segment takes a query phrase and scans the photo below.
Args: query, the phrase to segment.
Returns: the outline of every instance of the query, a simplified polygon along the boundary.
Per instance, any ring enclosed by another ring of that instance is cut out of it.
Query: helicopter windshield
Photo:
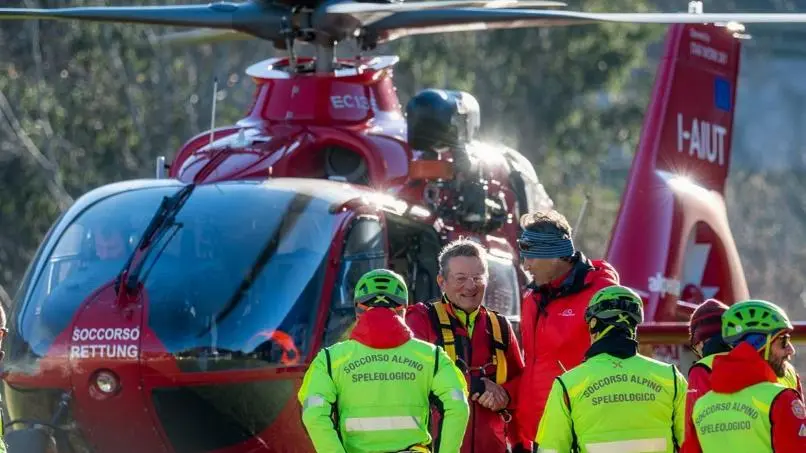
[[[178,361],[185,371],[203,371],[216,368],[216,358],[224,358],[227,367],[249,367],[297,363],[307,353],[321,295],[326,260],[334,230],[334,215],[330,214],[328,201],[292,191],[272,189],[256,184],[243,183],[198,186],[176,217],[177,226],[154,244],[140,275],[149,301],[148,324],[169,352],[182,359]],[[61,332],[68,327],[81,303],[96,289],[116,277],[163,197],[175,193],[175,186],[131,191],[104,199],[83,212],[62,235],[21,314],[20,335],[35,355],[42,356]]]

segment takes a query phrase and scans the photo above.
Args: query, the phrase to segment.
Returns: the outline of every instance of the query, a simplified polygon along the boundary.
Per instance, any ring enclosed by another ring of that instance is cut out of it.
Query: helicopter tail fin
[[[665,50],[658,69],[639,144],[635,154],[607,253],[607,259],[619,272],[623,284],[632,287],[646,300],[646,321],[682,321],[705,298],[714,297],[729,301],[748,293],[738,255],[728,223],[724,194],[731,156],[731,142],[741,43],[728,28],[702,24],[671,25],[666,38]]]
[[[671,28],[667,37],[665,54],[660,65],[638,153],[654,157],[654,169],[688,178],[701,187],[724,194],[731,156],[731,142],[735,108],[735,97],[738,78],[741,41],[725,28],[711,25],[676,25]]]

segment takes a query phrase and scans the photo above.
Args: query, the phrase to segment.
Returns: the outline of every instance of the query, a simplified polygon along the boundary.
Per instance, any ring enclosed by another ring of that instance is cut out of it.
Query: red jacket
[[[748,343],[742,343],[727,354],[718,356],[714,359],[710,381],[713,391],[721,393],[735,393],[750,386],[764,381],[777,382],[778,380],[774,372],[767,362]],[[797,391],[792,389],[785,389],[773,401],[770,408],[771,438],[773,450],[777,453],[799,453],[806,452],[806,436],[800,436],[801,427],[806,423],[806,409]],[[686,448],[690,451],[702,452],[697,435],[696,430],[686,433],[686,442],[691,444]]]
[[[512,444],[520,437],[515,431],[512,423],[506,424],[502,415],[485,408],[474,401],[469,400],[470,406],[470,416],[461,453],[506,453],[508,438]],[[496,368],[490,364],[495,352],[491,346],[491,339],[487,321],[488,311],[483,305],[475,320],[470,346],[471,359],[469,365],[472,368],[484,366],[484,374],[488,379],[495,381]],[[517,395],[518,383],[524,364],[517,338],[514,333],[511,325],[508,321],[505,327],[509,332],[509,346],[506,352],[508,379],[502,386],[510,395],[509,411],[514,410]],[[408,307],[406,315],[406,323],[413,332],[416,338],[433,343],[438,341],[436,329],[431,320],[428,307],[422,302]],[[454,336],[467,338],[467,331],[462,327],[457,327],[454,331]],[[469,374],[465,374],[469,391],[471,383]],[[472,371],[473,376],[478,376],[480,371]],[[448,309],[449,316],[453,317],[451,309]]]
[[[702,453],[699,445],[693,438],[693,434],[695,429],[692,417],[693,407],[697,400],[703,395],[711,390],[710,379],[710,369],[706,366],[702,364],[694,364],[689,371],[688,380],[688,390],[686,400],[686,407],[685,412],[686,416],[685,437],[684,441],[681,447],[681,453]]]
[[[692,417],[693,407],[697,400],[706,393],[711,390],[711,370],[706,364],[693,364],[689,371],[688,382],[688,390],[686,404],[686,416],[685,439],[681,447],[680,453],[702,453],[699,443],[696,440],[695,428]],[[803,392],[800,378],[798,375],[797,380],[798,393],[802,395]]]
[[[521,321],[521,330],[525,361],[524,373],[521,378],[518,402],[515,413],[515,420],[523,437],[521,441],[529,449],[535,437],[553,381],[556,377],[580,364],[590,344],[590,337],[584,314],[591,298],[601,288],[619,284],[618,274],[610,264],[602,260],[591,261],[578,251],[579,259],[569,273],[550,283],[537,288],[530,286],[523,299]]]

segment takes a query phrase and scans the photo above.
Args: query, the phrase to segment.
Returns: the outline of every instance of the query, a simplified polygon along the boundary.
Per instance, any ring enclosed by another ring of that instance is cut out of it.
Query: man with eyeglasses
[[[570,226],[566,218],[555,210],[526,214],[521,219],[522,234],[518,242],[522,266],[533,278],[522,300],[521,329],[525,363],[524,373],[520,381],[518,404],[516,408],[516,420],[525,445],[529,448],[537,433],[537,429],[555,378],[581,364],[592,342],[584,314],[592,297],[600,289],[619,284],[619,278],[615,269],[604,260],[591,260],[575,247]]]
[[[488,279],[487,251],[479,244],[469,239],[459,239],[445,246],[438,257],[439,271],[437,282],[442,292],[442,297],[434,301],[412,305],[407,311],[406,322],[417,338],[442,346],[450,357],[463,372],[470,390],[470,417],[460,453],[504,453],[509,451],[507,443],[515,444],[520,437],[514,430],[511,411],[517,399],[517,383],[523,367],[523,360],[517,339],[508,320],[497,312],[483,305]],[[433,432],[437,433],[441,423],[439,413],[435,411]]]
[[[710,380],[711,390],[696,401],[691,416],[695,429],[691,434],[689,451],[706,453],[729,452],[768,452],[785,453],[806,452],[806,408],[798,392],[780,383],[779,379],[786,376],[787,363],[796,352],[789,338],[793,327],[786,314],[779,306],[763,300],[748,300],[733,304],[722,316],[722,338],[732,348],[729,353],[717,355],[714,359]]]

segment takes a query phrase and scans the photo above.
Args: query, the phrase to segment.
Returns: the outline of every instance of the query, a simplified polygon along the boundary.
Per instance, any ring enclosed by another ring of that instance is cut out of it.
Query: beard
[[[771,358],[769,362],[771,367],[775,373],[777,377],[781,378],[785,376],[786,372],[786,359],[782,357],[777,359]]]

